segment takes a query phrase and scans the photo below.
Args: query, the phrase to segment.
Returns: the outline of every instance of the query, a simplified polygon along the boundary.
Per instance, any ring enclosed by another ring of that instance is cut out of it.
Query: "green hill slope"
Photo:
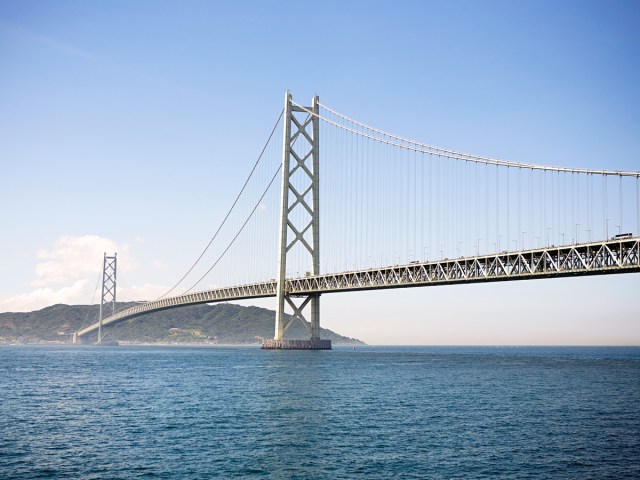
[[[124,342],[151,343],[208,343],[231,344],[259,344],[263,338],[273,338],[275,312],[257,307],[245,307],[233,304],[222,303],[213,305],[197,305],[153,313],[104,328],[105,340]],[[59,304],[37,311],[25,313],[0,313],[0,343],[35,343],[57,341],[69,341],[71,333],[97,321],[99,307],[78,305],[73,306]],[[329,330],[321,329],[321,338],[331,339],[335,345],[344,344],[352,345],[363,344],[361,341],[343,336]],[[299,321],[295,321],[286,333],[286,338],[297,339],[308,339],[310,334],[306,327]],[[118,303],[117,309],[125,308],[134,304]],[[95,341],[95,335],[88,340]]]

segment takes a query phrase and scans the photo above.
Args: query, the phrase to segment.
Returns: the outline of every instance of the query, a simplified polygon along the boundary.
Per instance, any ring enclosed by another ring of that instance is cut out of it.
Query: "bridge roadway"
[[[598,242],[550,247],[513,252],[503,252],[496,254],[435,261],[413,262],[408,264],[290,279],[286,281],[286,290],[290,296],[350,291],[428,286],[498,281],[640,272],[640,237],[628,237]],[[124,321],[144,314],[183,306],[254,298],[275,297],[277,290],[276,280],[252,284],[221,288],[152,301],[123,310],[103,319],[103,326]],[[98,322],[77,332],[78,338],[98,329]]]

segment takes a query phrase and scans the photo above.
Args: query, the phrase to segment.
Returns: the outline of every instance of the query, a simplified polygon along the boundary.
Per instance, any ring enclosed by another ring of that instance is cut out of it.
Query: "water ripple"
[[[390,348],[337,349],[331,352],[271,352],[248,348],[190,348],[0,347],[0,478],[118,479],[155,478],[190,479],[213,478],[369,478],[498,478],[513,479],[556,478],[640,478],[640,348]]]

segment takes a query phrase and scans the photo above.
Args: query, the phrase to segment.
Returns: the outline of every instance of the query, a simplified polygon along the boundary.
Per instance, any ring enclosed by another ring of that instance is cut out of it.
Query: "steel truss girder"
[[[275,281],[269,281],[254,284],[220,288],[161,299],[155,301],[143,303],[119,312],[104,319],[103,325],[115,323],[139,316],[148,313],[184,306],[235,300],[255,298],[274,297],[277,291]],[[89,333],[97,328],[97,323],[77,332],[80,336]]]
[[[569,276],[632,272],[640,271],[640,237],[626,239],[515,252],[503,252],[499,254],[412,264],[293,279],[288,282],[289,294],[301,294],[317,292],[327,293],[331,292],[448,284],[530,279]]]
[[[292,302],[292,296],[305,298],[300,309],[308,306],[308,300],[313,295],[344,291],[429,286],[496,281],[511,281],[544,278],[627,273],[640,272],[640,236],[626,239],[514,252],[504,252],[499,254],[439,261],[398,265],[381,268],[291,279],[286,281],[287,302]],[[104,325],[115,323],[148,313],[190,305],[254,298],[277,297],[277,282],[272,280],[267,282],[221,288],[153,301],[132,307],[105,318]],[[98,322],[78,332],[79,337],[98,329]]]

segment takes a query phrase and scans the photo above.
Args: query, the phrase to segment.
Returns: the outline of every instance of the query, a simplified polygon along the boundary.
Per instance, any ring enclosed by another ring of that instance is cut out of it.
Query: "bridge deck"
[[[310,276],[287,280],[286,289],[290,295],[304,295],[348,291],[429,286],[452,284],[518,280],[585,275],[595,275],[640,272],[640,236],[599,242],[559,246],[513,252],[502,252],[497,254],[436,261],[414,262],[409,264],[315,276]],[[190,305],[275,296],[277,291],[275,280],[259,283],[216,289],[153,301],[121,311],[103,320],[103,326],[123,321],[147,313]],[[98,329],[98,322],[77,332],[79,337]]]

